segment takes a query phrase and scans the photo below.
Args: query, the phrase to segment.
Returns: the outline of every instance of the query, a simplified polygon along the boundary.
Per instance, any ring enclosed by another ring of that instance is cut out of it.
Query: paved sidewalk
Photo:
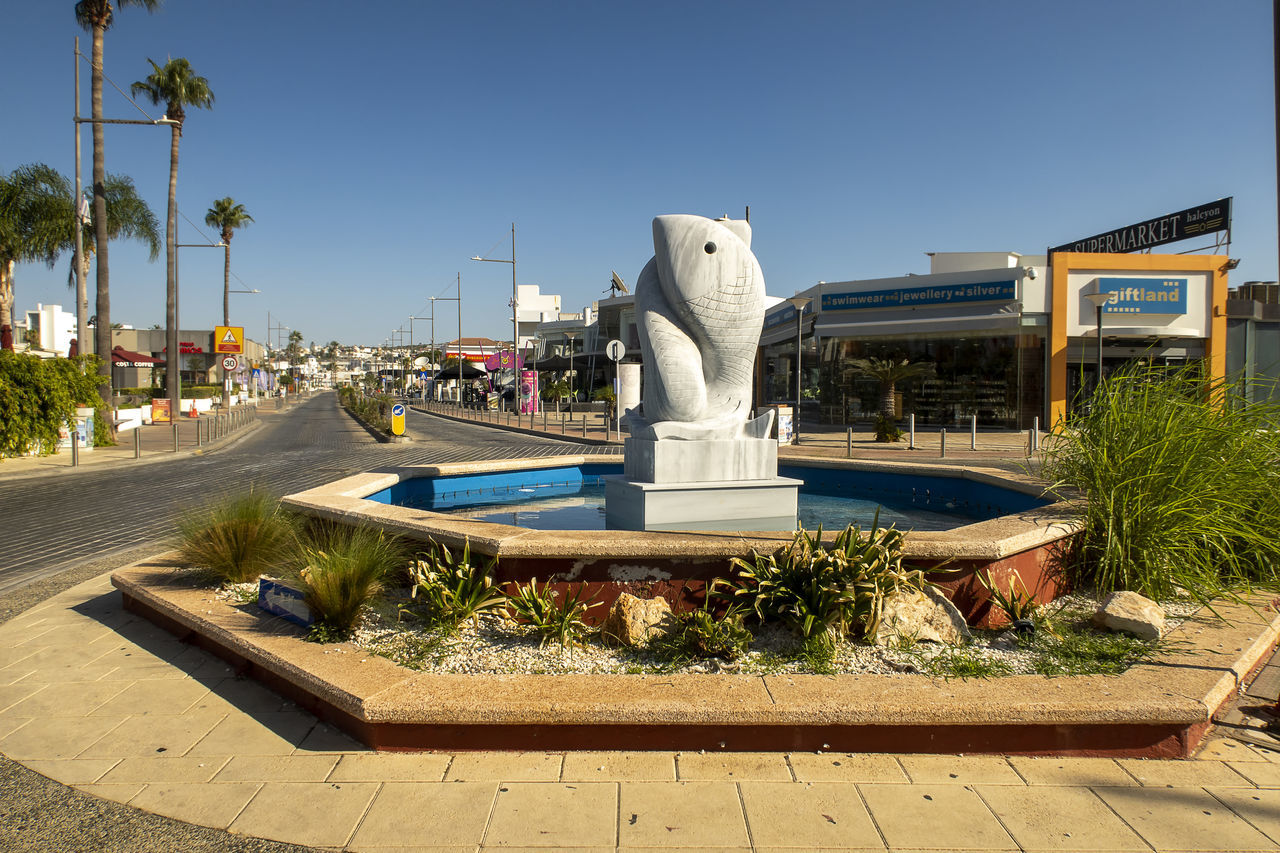
[[[312,847],[366,851],[469,851],[499,849],[872,850],[1280,850],[1280,751],[1217,737],[1192,761],[809,753],[372,753],[260,685],[238,678],[227,665],[127,612],[104,574],[69,590],[0,626],[0,752],[40,773],[94,795],[191,823]],[[1280,679],[1274,659],[1258,682]]]
[[[134,464],[143,464],[172,459],[180,455],[198,454],[225,445],[242,437],[257,425],[259,419],[273,417],[291,409],[295,403],[280,404],[274,399],[264,399],[255,407],[235,407],[231,417],[206,413],[197,418],[181,417],[177,420],[177,441],[175,449],[174,424],[145,424],[132,430],[118,432],[116,446],[82,449],[78,454],[78,466],[73,466],[73,454],[68,448],[47,456],[0,457],[0,480],[36,478],[74,473],[78,471]]]

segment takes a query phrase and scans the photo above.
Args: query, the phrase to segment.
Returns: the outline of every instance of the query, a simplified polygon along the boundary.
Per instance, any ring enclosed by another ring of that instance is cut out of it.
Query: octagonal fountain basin
[[[413,539],[459,547],[468,542],[473,554],[499,557],[495,580],[505,584],[522,583],[533,577],[556,584],[585,583],[602,606],[624,591],[646,597],[661,593],[679,610],[701,605],[706,582],[731,573],[730,559],[774,550],[791,542],[792,531],[713,531],[645,532],[604,529],[602,478],[622,473],[621,456],[566,456],[394,468],[360,474],[284,498],[285,505],[303,514],[349,523],[370,523]],[[930,578],[944,587],[972,624],[985,625],[994,617],[976,573],[985,572],[1006,589],[1014,573],[1042,602],[1057,595],[1061,587],[1058,559],[1077,528],[1063,504],[1048,503],[1040,496],[1044,486],[1030,478],[989,470],[930,465],[790,457],[779,473],[802,481],[799,523],[811,530],[821,524],[828,538],[852,522],[866,530],[879,512],[879,526],[905,530],[905,561],[933,570]],[[604,607],[594,607],[591,614],[602,619]]]

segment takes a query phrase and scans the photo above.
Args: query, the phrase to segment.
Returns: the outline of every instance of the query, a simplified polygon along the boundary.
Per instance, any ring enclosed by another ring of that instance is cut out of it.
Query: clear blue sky
[[[147,58],[186,57],[216,93],[212,111],[190,110],[181,147],[178,205],[198,225],[213,200],[230,194],[257,220],[232,240],[233,287],[260,288],[261,295],[232,295],[232,315],[257,340],[266,337],[267,314],[317,342],[380,344],[462,275],[464,334],[509,337],[510,269],[468,260],[479,253],[508,258],[510,223],[516,222],[518,280],[561,295],[567,311],[599,299],[614,268],[631,284],[652,252],[650,219],[662,213],[740,216],[750,204],[756,250],[771,294],[788,295],[813,283],[927,272],[926,251],[1042,251],[1047,247],[1228,195],[1235,197],[1232,282],[1278,278],[1271,5],[1264,0],[1013,2],[694,2],[687,0],[632,2],[285,2],[168,0],[156,13],[126,7],[106,35],[105,73],[124,89],[148,73]],[[90,38],[75,25],[72,1],[6,4],[0,170],[39,160],[73,174],[73,39],[89,54]],[[165,274],[139,247],[117,242],[111,252],[112,320],[142,327],[163,322]],[[107,169],[131,175],[163,222],[168,173],[166,128],[107,128]],[[182,253],[182,326],[206,329],[221,319],[222,253],[186,248]],[[17,311],[45,302],[74,306],[65,270],[22,264],[17,275]],[[137,117],[124,97],[107,88],[106,116]],[[440,303],[436,338],[452,336],[457,316]],[[83,65],[83,113],[88,113],[88,64]],[[89,175],[90,139],[84,128],[84,169]],[[202,241],[183,221],[182,242]],[[415,340],[426,339],[428,323],[416,322]]]

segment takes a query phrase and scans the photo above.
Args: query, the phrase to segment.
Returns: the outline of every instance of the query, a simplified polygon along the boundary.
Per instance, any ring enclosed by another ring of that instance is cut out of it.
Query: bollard
[[[1033,418],[1033,447],[1037,452],[1040,448],[1040,437],[1039,418],[1037,416]]]
[[[134,448],[134,458],[137,459],[141,457],[141,445],[140,440],[141,428],[141,424],[133,428]]]
[[[76,468],[79,464],[79,437],[77,429],[72,429],[70,433],[71,443],[71,466]]]
[[[942,428],[940,432],[940,457],[945,458],[946,452],[946,429]]]
[[[909,445],[908,449],[912,450],[916,449],[915,437],[916,433],[915,426],[915,415],[913,412],[909,417]]]
[[[846,457],[851,458],[852,454],[853,432],[852,427],[847,427],[846,446]]]
[[[1026,453],[1029,458],[1034,453],[1034,437],[1032,428],[1028,428],[1027,433]]]
[[[542,429],[545,433],[548,429],[548,413],[544,407],[542,414],[543,414],[543,420]]]
[[[584,417],[582,423],[582,438],[586,439],[587,435],[587,419],[584,413]]]
[[[196,434],[196,446],[199,447],[202,445],[201,434],[201,423],[199,419],[195,420]]]
[[[566,436],[567,432],[567,422],[564,412],[560,413],[561,425],[561,434]]]
[[[977,417],[974,413],[971,417],[971,451],[977,451]]]
[[[172,425],[174,450],[176,453],[179,449],[179,425],[176,421]]]

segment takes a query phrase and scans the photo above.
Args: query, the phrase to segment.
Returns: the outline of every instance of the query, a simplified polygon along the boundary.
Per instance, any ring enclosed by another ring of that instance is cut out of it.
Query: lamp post
[[[1114,293],[1095,290],[1083,294],[1088,301],[1093,304],[1096,310],[1097,358],[1096,388],[1100,389],[1102,385],[1103,371],[1103,349],[1102,334],[1103,306],[1113,300]]]
[[[166,349],[169,363],[166,369],[166,378],[169,389],[171,418],[175,424],[180,411],[181,401],[181,391],[180,362],[173,362],[174,357],[179,357],[180,346],[179,297],[180,290],[179,263],[179,253],[176,249],[187,248],[225,248],[225,242],[211,243],[184,244],[177,242],[178,226],[176,217],[174,223],[174,293],[173,316],[167,319],[170,327],[167,333],[167,344]],[[225,369],[222,373],[224,393],[224,402],[227,402]]]
[[[570,403],[576,402],[576,392],[574,387],[576,378],[573,365],[574,357],[574,341],[579,333],[570,331],[564,333],[568,343],[570,364],[569,375]]]
[[[518,323],[518,292],[516,282],[515,226],[512,222],[511,229],[511,259],[497,259],[474,256],[470,260],[485,262],[507,263],[511,265],[512,271],[512,298],[511,303],[513,315],[513,340],[512,344],[513,362],[519,346]]]
[[[256,400],[257,396],[257,389],[256,382],[253,381],[253,369],[251,361],[249,367],[249,376],[250,396]],[[246,294],[258,294],[262,292],[258,289],[245,289],[241,290],[228,290],[227,294],[235,293]],[[243,342],[244,346],[244,351],[241,357],[247,357],[247,339]],[[228,320],[224,317],[224,325],[230,325]],[[225,371],[224,373],[224,390],[225,388]],[[242,371],[244,366],[242,363],[241,369]]]
[[[793,417],[793,440],[796,445],[800,443],[799,421],[801,398],[801,373],[802,333],[803,313],[805,308],[812,301],[810,297],[794,296],[786,300],[796,309],[797,321],[797,328],[795,370],[796,389],[795,394],[795,409]]]
[[[440,297],[436,296],[430,297],[431,305],[431,333],[433,360],[435,351],[434,322],[434,304],[438,301],[453,301],[458,303],[458,371],[459,393],[461,398],[462,374],[462,332],[461,277],[459,271],[457,278],[458,297]]]

